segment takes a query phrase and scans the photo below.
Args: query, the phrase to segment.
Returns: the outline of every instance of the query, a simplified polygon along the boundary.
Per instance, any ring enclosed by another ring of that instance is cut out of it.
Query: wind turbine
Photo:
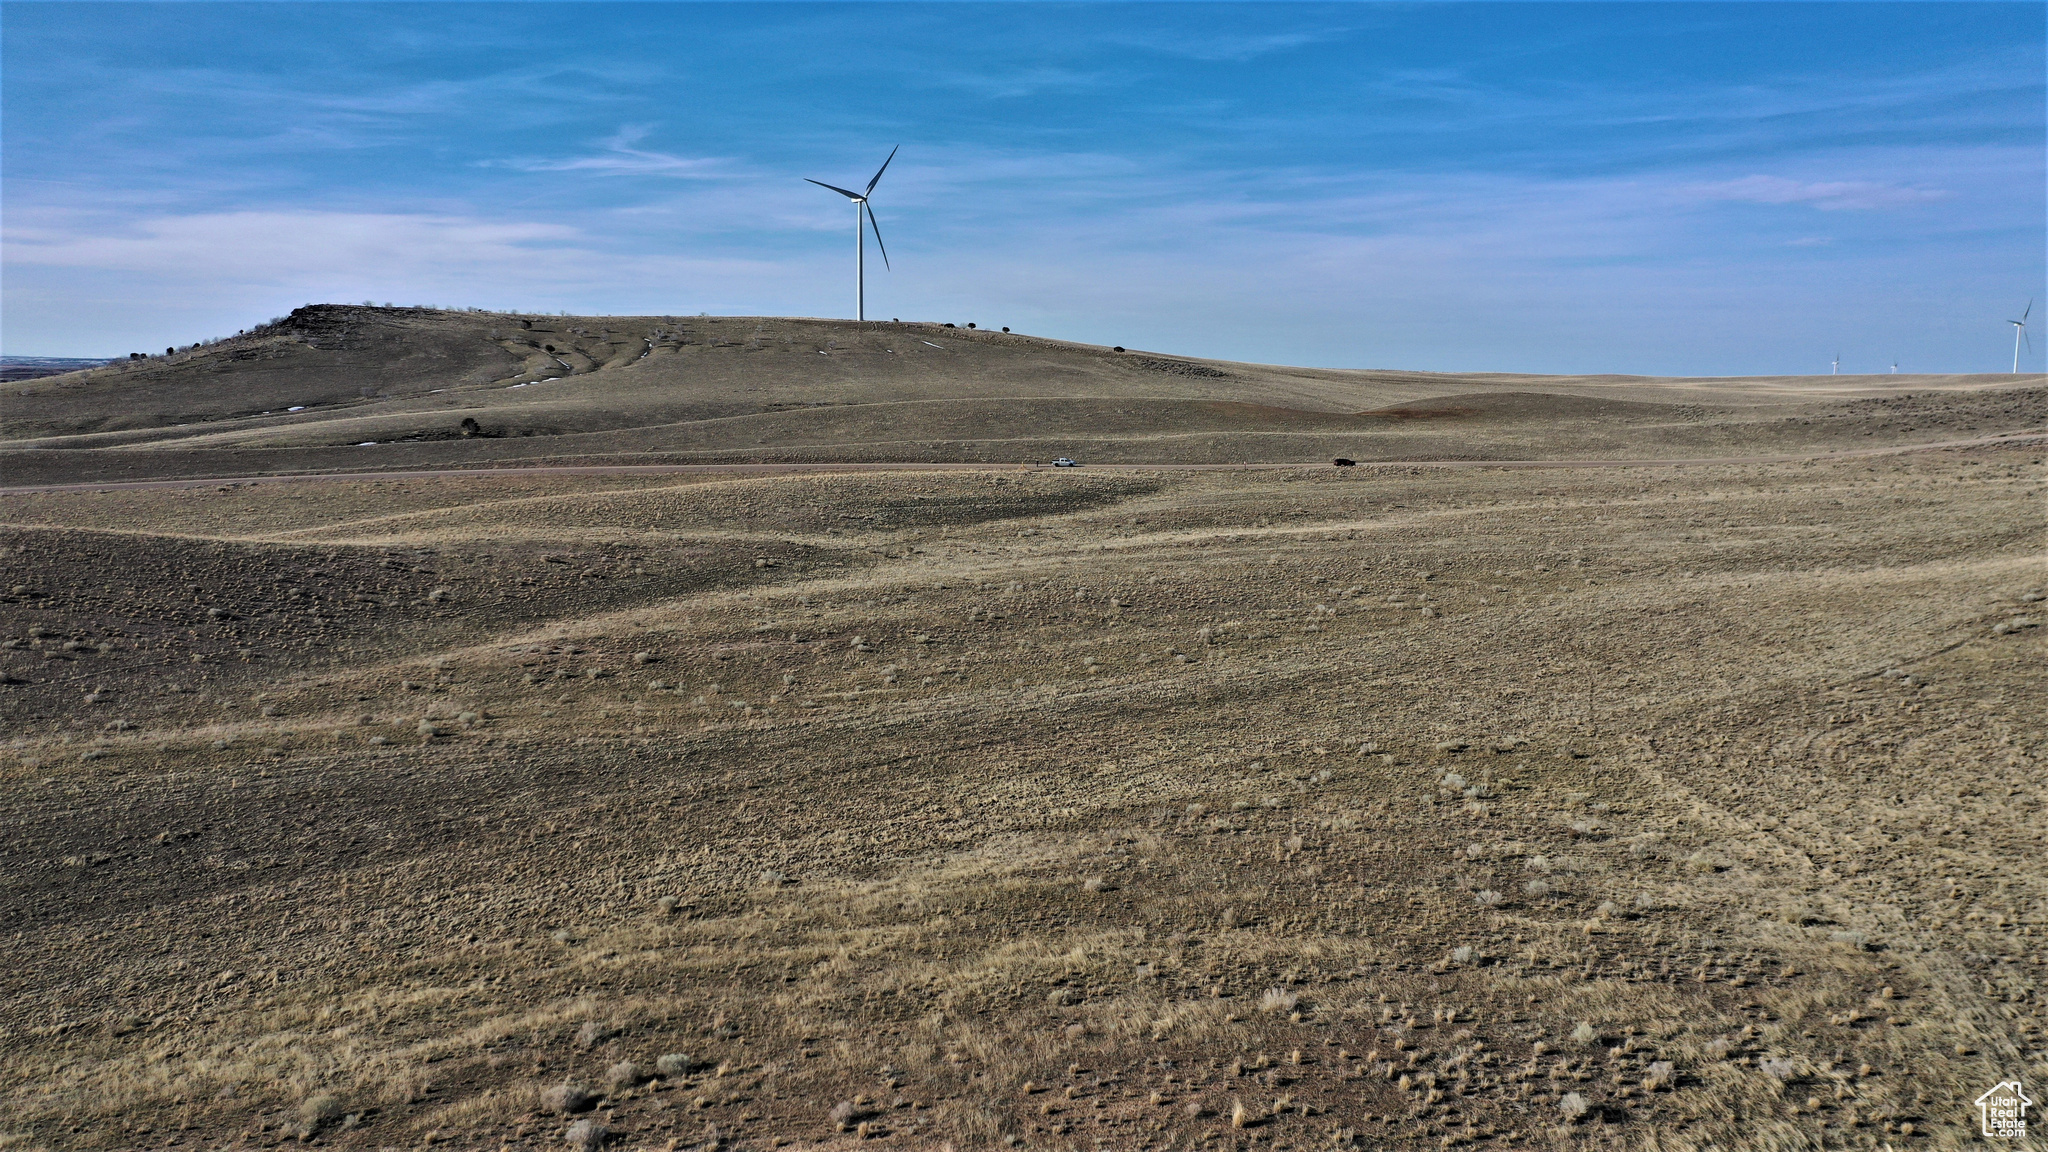
[[[889,262],[868,199],[898,149],[894,148],[863,191],[858,193],[806,178],[806,181],[843,195],[852,202],[856,213],[857,279],[857,320],[864,322],[864,237],[862,215],[866,214],[866,224],[873,229],[887,269]]]
[[[2016,375],[2022,337],[2026,339],[2027,347],[2031,349],[2031,342],[2030,337],[2026,336],[2026,320],[2030,315],[2032,302],[2031,298],[2021,319],[2008,321],[2015,326],[2015,348],[2012,372]]]
[[[1839,353],[1837,353],[1832,362],[1831,371],[1831,375],[1839,373]]]

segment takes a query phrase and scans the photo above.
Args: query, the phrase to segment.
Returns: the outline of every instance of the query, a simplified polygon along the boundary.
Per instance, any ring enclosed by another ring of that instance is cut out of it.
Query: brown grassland
[[[518,402],[561,361],[520,354],[520,318],[351,311],[341,338],[318,315],[172,361],[5,385],[5,482],[75,485],[0,493],[0,884],[0,1149],[337,1148],[1770,1149],[1978,1147],[1973,1098],[2002,1079],[2048,1084],[2044,495],[2048,391],[2037,376],[1701,382],[1351,374],[1150,358],[1209,370],[1132,367],[1107,351],[919,327],[708,319],[535,321],[642,340],[582,341],[553,398]],[[375,475],[368,467],[991,460],[971,470]],[[844,367],[835,355],[930,337],[950,363]],[[289,483],[112,484],[112,480],[307,472]],[[1295,467],[1198,470],[1096,464],[1318,460]],[[1068,450],[1088,468],[1018,467]],[[320,387],[334,411],[285,414]]]

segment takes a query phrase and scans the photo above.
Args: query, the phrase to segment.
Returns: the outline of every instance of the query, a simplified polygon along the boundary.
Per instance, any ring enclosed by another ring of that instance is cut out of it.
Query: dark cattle
[[[1336,458],[1333,462],[1334,466],[1341,467],[1350,467],[1355,466],[1355,461],[1347,458]]]

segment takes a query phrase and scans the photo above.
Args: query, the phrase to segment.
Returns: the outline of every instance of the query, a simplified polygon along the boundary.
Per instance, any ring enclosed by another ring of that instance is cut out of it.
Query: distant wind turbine
[[[853,203],[856,212],[857,276],[857,320],[864,321],[864,251],[863,212],[866,217],[865,224],[873,230],[887,269],[889,262],[868,199],[898,150],[894,148],[863,191],[858,193],[806,178],[806,181],[843,195]]]
[[[2031,346],[2030,336],[2026,336],[2026,320],[2030,315],[2032,302],[2031,298],[2021,319],[2008,321],[2015,326],[2015,347],[2012,373],[2017,373],[2021,342],[2024,337],[2030,351]]]
[[[1831,374],[1838,374],[1839,370],[1839,353],[1837,353],[1832,361]]]

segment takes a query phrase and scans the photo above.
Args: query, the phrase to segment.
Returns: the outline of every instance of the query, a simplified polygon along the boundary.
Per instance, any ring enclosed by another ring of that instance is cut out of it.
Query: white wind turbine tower
[[[2032,302],[2031,298],[2021,319],[2007,321],[2015,326],[2015,337],[2014,356],[2012,372],[2016,375],[2022,338],[2024,337],[2030,350],[2031,345],[2030,337],[2026,336],[2026,320],[2030,315]]]
[[[1839,373],[1839,352],[1834,357],[1831,366],[1831,375]]]
[[[806,178],[806,181],[843,195],[854,204],[856,215],[857,276],[857,320],[864,322],[864,236],[862,215],[866,215],[866,225],[873,229],[887,269],[889,262],[868,199],[898,149],[894,148],[863,191],[858,193]]]

